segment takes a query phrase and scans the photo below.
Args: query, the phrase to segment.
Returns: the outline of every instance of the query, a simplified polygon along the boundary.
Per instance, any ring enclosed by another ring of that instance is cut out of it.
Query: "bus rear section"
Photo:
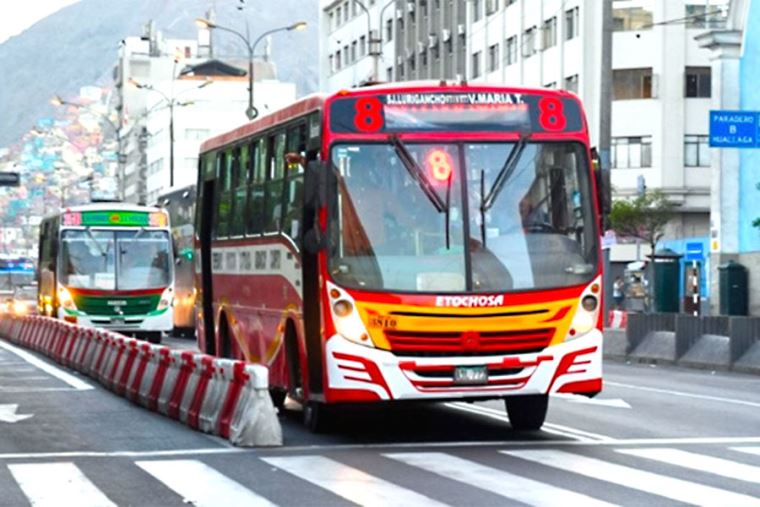
[[[163,333],[171,331],[173,324],[172,312],[173,294],[173,254],[166,213],[156,208],[133,207],[122,205],[103,208],[101,204],[69,209],[61,214],[55,231],[52,226],[44,227],[41,245],[41,301],[45,312],[69,322],[112,330],[159,342]]]

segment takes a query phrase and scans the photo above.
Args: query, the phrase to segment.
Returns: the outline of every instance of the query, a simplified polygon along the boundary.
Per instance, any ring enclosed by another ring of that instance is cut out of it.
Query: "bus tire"
[[[281,388],[270,388],[269,393],[272,400],[273,404],[276,408],[281,410],[284,406],[285,400],[287,396],[287,391]]]
[[[162,333],[159,331],[147,331],[135,333],[135,336],[139,339],[147,341],[153,344],[160,344],[162,339]]]
[[[224,313],[220,314],[219,331],[219,344],[220,346],[219,357],[229,359],[235,359],[233,354],[231,336],[226,315]]]
[[[320,402],[312,401],[308,401],[303,406],[303,413],[304,423],[311,432],[316,433],[325,433],[330,431],[333,425],[332,416],[332,407]]]
[[[510,423],[513,429],[519,431],[536,431],[540,429],[544,422],[546,417],[548,406],[548,395],[521,395],[512,397],[505,398],[505,403],[506,409]]]

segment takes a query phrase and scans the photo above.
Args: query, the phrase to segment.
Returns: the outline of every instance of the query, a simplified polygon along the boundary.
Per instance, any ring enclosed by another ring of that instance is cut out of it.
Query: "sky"
[[[4,13],[0,18],[0,43],[5,42],[9,38],[20,33],[31,26],[38,21],[68,5],[78,2],[80,0],[0,0],[0,7]]]

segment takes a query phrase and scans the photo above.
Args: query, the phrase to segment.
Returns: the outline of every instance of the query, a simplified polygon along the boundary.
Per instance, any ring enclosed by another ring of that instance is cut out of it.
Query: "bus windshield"
[[[398,139],[388,143],[335,144],[330,156],[338,176],[338,204],[331,215],[330,271],[336,282],[352,288],[417,292],[502,292],[566,287],[588,282],[597,269],[597,244],[588,161],[583,144],[571,142],[528,142],[411,143],[398,146]]]
[[[130,230],[126,231],[100,230],[65,230],[62,234],[62,247],[59,279],[66,287],[105,290],[128,290],[162,288],[170,285],[171,275],[171,256],[169,235],[167,231]]]

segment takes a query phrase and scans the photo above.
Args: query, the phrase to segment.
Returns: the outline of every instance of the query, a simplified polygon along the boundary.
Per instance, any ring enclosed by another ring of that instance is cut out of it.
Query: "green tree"
[[[609,219],[611,228],[620,236],[638,238],[648,243],[653,254],[656,250],[656,245],[663,235],[667,224],[675,215],[675,209],[680,205],[670,200],[661,190],[651,190],[633,199],[617,200],[613,203]]]

